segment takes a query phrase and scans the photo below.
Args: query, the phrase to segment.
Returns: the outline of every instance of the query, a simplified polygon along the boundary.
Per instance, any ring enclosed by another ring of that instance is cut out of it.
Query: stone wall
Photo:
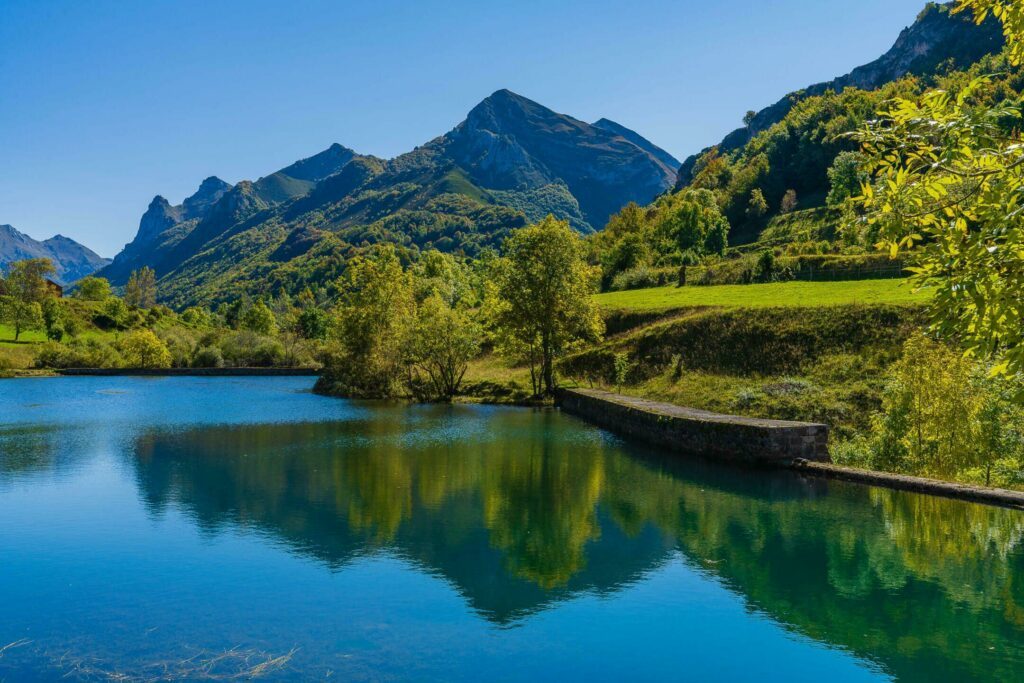
[[[828,426],[819,424],[769,420],[724,415],[595,390],[579,389],[564,389],[559,392],[559,404],[564,411],[616,432],[679,452],[723,459],[784,464],[800,459],[811,461],[830,462],[828,451]]]

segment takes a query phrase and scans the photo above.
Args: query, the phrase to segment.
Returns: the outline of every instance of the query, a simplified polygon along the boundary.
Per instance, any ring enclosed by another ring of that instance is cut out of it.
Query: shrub
[[[69,344],[63,344],[51,341],[42,345],[36,357],[36,367],[61,369],[68,368],[115,368],[124,366],[124,361],[118,351],[105,342],[93,339],[82,341],[74,341]]]
[[[199,368],[220,368],[224,366],[224,359],[220,349],[214,346],[206,346],[198,349],[195,353],[192,360],[192,367]]]
[[[249,331],[241,331],[225,337],[221,343],[221,349],[224,360],[232,365],[242,367],[268,367],[281,364],[285,356],[284,348],[280,342]]]
[[[171,368],[173,360],[172,355],[164,344],[151,330],[143,329],[132,332],[121,339],[118,345],[123,356],[127,367],[145,369]]]
[[[638,266],[638,267],[619,273],[611,281],[610,290],[619,291],[663,286],[677,282],[679,270],[673,267],[663,268],[651,268],[647,266]]]

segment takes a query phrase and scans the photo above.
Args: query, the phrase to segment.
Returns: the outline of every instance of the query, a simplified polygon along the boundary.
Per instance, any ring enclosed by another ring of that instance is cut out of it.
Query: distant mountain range
[[[155,268],[164,300],[174,304],[219,300],[247,292],[290,290],[336,276],[354,250],[374,242],[391,241],[410,249],[434,248],[471,255],[488,246],[497,246],[508,231],[551,214],[568,221],[582,233],[603,227],[609,216],[631,201],[646,203],[674,185],[679,161],[638,134],[605,118],[592,125],[555,111],[507,90],[499,90],[478,104],[454,130],[390,161],[362,155],[338,144],[258,180],[231,185],[213,176],[203,181],[196,193],[175,207],[158,195],[143,215],[136,238],[99,274],[123,285],[132,271],[145,265]]]
[[[11,262],[33,258],[48,258],[53,262],[56,269],[55,280],[66,286],[112,262],[71,239],[59,234],[44,241],[38,241],[16,230],[12,225],[0,225],[0,270],[4,270]]]

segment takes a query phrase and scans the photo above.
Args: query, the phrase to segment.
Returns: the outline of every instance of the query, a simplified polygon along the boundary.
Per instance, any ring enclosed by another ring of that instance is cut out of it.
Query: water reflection
[[[652,523],[635,520],[627,527],[612,520],[619,513],[598,504],[608,484],[605,453],[625,464],[618,447],[596,432],[556,429],[560,415],[503,411],[497,429],[478,430],[485,418],[453,408],[384,411],[377,419],[349,422],[217,427],[183,431],[150,431],[140,438],[128,460],[150,512],[158,516],[171,503],[187,510],[199,527],[212,533],[229,525],[257,529],[337,570],[354,559],[386,548],[451,581],[479,612],[496,623],[507,623],[578,591],[611,592],[668,559],[675,542]],[[633,462],[638,475],[645,468]]]
[[[357,560],[386,550],[449,582],[478,613],[496,625],[514,627],[554,603],[585,592],[613,596],[681,553],[689,564],[743,598],[749,608],[804,636],[850,651],[903,680],[1013,680],[1024,665],[1024,578],[1024,516],[1019,512],[768,471],[744,471],[671,458],[624,443],[556,412],[462,407],[375,406],[353,411],[346,419],[262,424],[139,426],[118,452],[150,514],[158,518],[172,508],[184,511],[205,534],[244,528],[339,572]],[[85,451],[77,431],[18,424],[0,429],[0,486],[32,473],[58,471]]]

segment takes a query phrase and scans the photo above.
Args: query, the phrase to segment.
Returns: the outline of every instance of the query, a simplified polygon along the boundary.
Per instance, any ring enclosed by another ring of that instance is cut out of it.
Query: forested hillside
[[[604,269],[604,285],[622,289],[674,281],[679,266],[714,263],[729,249],[729,256],[738,257],[745,251],[766,249],[793,255],[826,253],[856,255],[872,250],[876,235],[870,230],[842,229],[857,222],[843,219],[847,200],[859,194],[863,179],[860,143],[849,135],[877,115],[892,98],[915,98],[932,87],[957,92],[979,74],[997,74],[977,97],[993,100],[1016,95],[1022,88],[1021,73],[998,54],[1004,40],[994,18],[975,26],[969,13],[951,14],[951,5],[929,4],[885,56],[840,78],[793,93],[771,107],[746,115],[747,126],[683,163],[676,188],[646,207],[625,207],[595,240],[595,251]],[[748,258],[745,277],[758,278],[756,262]],[[740,270],[725,263],[699,271]]]
[[[390,161],[364,156],[338,145],[256,181],[231,186],[215,177],[206,179],[195,194],[176,207],[158,195],[141,220],[138,235],[101,275],[122,286],[132,271],[147,265],[158,273],[160,299],[174,306],[231,300],[241,295],[297,293],[309,285],[327,295],[348,261],[367,245],[384,242],[397,244],[408,261],[425,248],[470,257],[499,246],[510,231],[551,214],[567,221],[582,234],[599,228],[628,201],[647,202],[674,185],[678,161],[628,128],[604,119],[593,125],[556,112],[504,89],[481,101],[454,130]]]

